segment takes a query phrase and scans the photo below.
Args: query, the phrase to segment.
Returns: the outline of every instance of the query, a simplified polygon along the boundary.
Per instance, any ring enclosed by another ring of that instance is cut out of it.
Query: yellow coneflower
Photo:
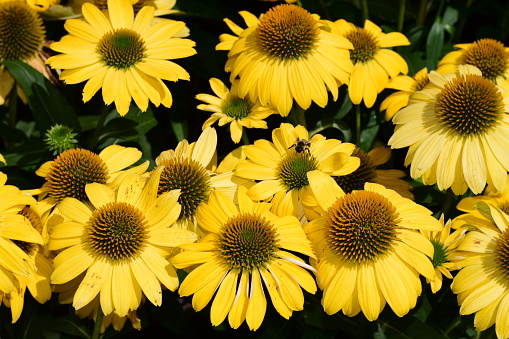
[[[258,99],[262,105],[274,105],[282,116],[286,116],[290,111],[294,101],[302,108],[307,110],[313,101],[322,108],[328,103],[328,90],[335,101],[338,96],[338,87],[347,81],[352,68],[348,50],[352,48],[352,44],[346,39],[329,32],[326,24],[320,21],[319,17],[296,5],[282,4],[271,8],[258,19],[249,12],[240,12],[248,27],[244,30],[227,19],[228,25],[237,36],[229,35],[221,35],[221,42],[215,49],[229,50],[225,71],[232,73],[229,81],[233,82],[238,76],[239,80],[239,96],[243,98],[248,95],[253,100]]]
[[[88,2],[83,5],[83,16],[85,21],[78,19],[67,19],[65,27],[70,34],[65,36],[58,42],[53,43],[50,47],[54,50],[63,54],[50,57],[47,62],[53,68],[64,69],[59,78],[69,84],[74,84],[87,81],[83,91],[83,101],[88,102],[101,87],[104,102],[108,105],[114,102],[118,113],[123,116],[128,112],[131,100],[133,100],[141,111],[147,111],[149,99],[156,106],[162,104],[167,107],[171,107],[173,100],[169,90],[162,80],[176,81],[180,79],[189,80],[189,74],[180,66],[169,60],[187,57],[195,54],[194,41],[187,39],[173,38],[185,25],[182,21],[164,21],[152,26],[150,24],[154,16],[154,6],[145,6],[135,15],[131,3],[126,0],[107,0],[109,18],[96,7]]]
[[[216,96],[205,94],[198,94],[196,98],[206,103],[197,106],[198,109],[206,111],[213,112],[210,118],[205,121],[202,128],[204,129],[210,126],[217,121],[219,126],[223,126],[229,123],[231,139],[237,144],[241,139],[243,131],[243,127],[248,128],[267,128],[267,123],[263,120],[269,116],[277,112],[274,108],[266,107],[260,104],[258,100],[250,100],[246,95],[245,99],[238,96],[238,80],[235,80],[230,90],[217,78],[211,78],[209,81],[212,89]]]
[[[304,229],[312,243],[317,256],[317,260],[310,263],[317,269],[317,278],[319,286],[323,290],[322,305],[327,314],[334,314],[341,310],[348,316],[356,316],[361,310],[368,320],[373,321],[377,319],[387,302],[396,315],[401,317],[408,313],[416,304],[418,296],[422,293],[422,285],[419,276],[421,274],[430,279],[434,279],[434,268],[429,258],[433,257],[433,245],[428,239],[418,232],[418,228],[437,232],[442,229],[440,222],[433,217],[428,209],[378,184],[366,183],[363,190],[356,190],[346,195],[332,178],[318,171],[311,171],[308,175],[311,186],[323,214],[305,225]]]
[[[305,269],[313,269],[292,252],[314,257],[314,254],[298,220],[294,216],[278,217],[269,212],[270,203],[255,203],[245,194],[245,189],[241,187],[238,194],[239,206],[235,205],[230,198],[218,191],[212,192],[208,202],[199,205],[197,212],[198,223],[208,233],[199,243],[180,246],[184,251],[174,256],[171,262],[178,268],[196,267],[185,277],[179,290],[181,296],[193,295],[192,304],[194,309],[198,311],[202,309],[213,299],[210,318],[213,326],[219,326],[227,316],[231,328],[237,328],[245,321],[251,330],[257,330],[262,323],[266,312],[267,302],[264,290],[267,291],[275,308],[280,315],[288,319],[294,311],[303,310],[304,298],[301,287],[310,293],[315,293],[316,285],[311,275]]]
[[[307,205],[304,201],[312,195],[307,176],[308,171],[318,170],[331,176],[340,176],[349,174],[359,167],[360,159],[351,155],[356,145],[349,143],[343,143],[336,139],[328,139],[317,133],[310,138],[307,130],[301,125],[295,127],[287,123],[282,123],[279,128],[274,129],[272,133],[272,142],[264,139],[257,140],[253,145],[244,146],[244,152],[248,159],[238,164],[234,176],[257,181],[248,191],[248,195],[254,200],[260,201],[273,198],[276,206],[300,218],[298,211]]]
[[[466,258],[460,262],[463,268],[455,276],[451,286],[452,291],[458,295],[458,303],[461,307],[459,312],[462,316],[475,313],[474,324],[476,331],[483,331],[494,325],[497,338],[509,338],[509,320],[507,316],[509,309],[509,284],[508,280],[509,268],[507,264],[509,260],[509,216],[493,205],[480,201],[477,205],[479,215],[470,220],[469,229],[464,238],[456,249]]]
[[[408,66],[405,60],[397,53],[389,48],[392,47],[409,45],[410,43],[406,37],[400,32],[383,33],[380,27],[369,20],[365,21],[364,27],[357,27],[353,24],[342,19],[331,23],[332,32],[348,39],[353,44],[353,49],[350,53],[350,59],[354,66],[351,73],[348,84],[348,88],[349,96],[352,102],[357,105],[363,101],[367,108],[372,107],[376,100],[378,94],[388,85],[390,78],[394,78],[401,73],[406,75],[408,71]]]
[[[480,194],[488,183],[498,190],[505,188],[509,162],[509,98],[508,93],[491,81],[484,78],[478,68],[468,65],[459,65],[459,74],[449,74],[443,75],[433,71],[429,75],[430,83],[411,96],[411,104],[399,111],[392,120],[396,125],[394,133],[388,143],[393,148],[409,147],[404,165],[411,165],[410,174],[412,178],[422,177],[423,183],[427,185],[437,184],[440,191],[451,187],[453,192],[458,195],[463,194],[469,187],[474,194]]]
[[[161,284],[174,291],[179,283],[175,269],[166,259],[175,246],[196,241],[197,237],[195,233],[182,229],[169,227],[176,221],[180,213],[180,206],[177,202],[178,191],[169,192],[158,196],[157,191],[162,168],[152,173],[146,183],[137,173],[126,175],[116,191],[103,184],[95,183],[86,185],[86,191],[90,204],[85,204],[74,198],[65,198],[59,205],[60,212],[70,220],[54,227],[50,235],[49,250],[60,250],[54,260],[55,268],[51,278],[52,284],[64,284],[85,273],[72,299],[74,308],[78,310],[93,302],[96,296],[100,296],[100,306],[105,316],[115,312],[119,317],[123,317],[140,306],[142,294],[155,305],[160,305],[162,301]]]

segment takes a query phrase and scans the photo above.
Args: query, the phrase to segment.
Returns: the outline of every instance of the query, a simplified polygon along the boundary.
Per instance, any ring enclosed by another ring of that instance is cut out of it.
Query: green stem
[[[403,31],[403,27],[405,14],[406,4],[406,0],[400,0],[400,3],[398,17],[397,30],[398,32],[402,32]]]
[[[301,7],[303,7],[302,2],[299,0],[297,0],[295,4]]]
[[[360,103],[359,105],[355,105],[356,109],[356,145],[357,147],[361,148],[361,110]]]
[[[100,335],[102,324],[104,314],[100,305],[99,304],[98,310],[95,321],[93,332],[91,338],[92,339],[98,339]]]
[[[435,20],[437,22],[441,22],[442,20],[443,13],[443,9],[445,4],[445,0],[441,0],[439,6]]]
[[[427,14],[428,0],[420,0],[420,3],[418,12],[416,20],[416,26],[420,26],[424,25],[426,18]]]
[[[109,112],[109,107],[105,105],[101,111],[101,112],[98,123],[95,130],[93,135],[90,140],[89,145],[89,150],[93,150],[96,146],[99,140],[99,138],[102,132],[106,118]]]
[[[449,326],[444,333],[445,337],[448,337],[449,333],[461,324],[461,316],[458,314],[454,320]]]
[[[10,129],[15,129],[16,127],[17,111],[18,101],[17,88],[17,84],[15,81],[14,84],[8,96],[8,124]],[[10,141],[5,141],[5,145],[6,149],[10,149],[10,148],[14,147],[14,143]]]
[[[369,14],[367,0],[361,0],[361,6],[363,21],[364,23],[368,18],[369,20]]]
[[[245,145],[249,145],[251,144],[249,139],[247,135],[247,132],[245,128],[243,128],[242,131],[242,141],[244,144]]]
[[[295,126],[300,125],[301,125],[306,128],[307,128],[305,116],[305,110],[299,106],[299,105],[294,102],[294,104],[288,117],[287,118],[288,122],[289,122]]]

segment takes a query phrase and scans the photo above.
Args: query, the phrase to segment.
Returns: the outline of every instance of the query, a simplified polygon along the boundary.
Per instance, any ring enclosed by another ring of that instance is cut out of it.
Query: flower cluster
[[[222,66],[209,68],[220,74],[196,74],[208,61],[193,56],[202,48],[182,19],[201,20],[177,10],[175,0],[140,1],[116,0],[75,2],[0,0],[0,112],[5,113],[0,129],[5,136],[0,161],[8,166],[0,175],[0,306],[10,309],[13,324],[23,316],[27,288],[35,302],[71,305],[78,318],[95,321],[92,337],[96,338],[111,325],[120,332],[128,321],[135,330],[145,326],[145,304],[164,307],[170,298],[182,314],[205,313],[213,326],[259,330],[277,314],[287,320],[320,298],[322,314],[373,322],[388,314],[404,318],[418,306],[448,288],[457,296],[459,315],[475,314],[473,325],[478,332],[492,327],[499,338],[509,338],[509,82],[509,47],[488,37],[456,48],[412,75],[408,70],[418,70],[404,50],[411,42],[401,31],[385,32],[365,14],[361,26],[335,15],[320,17],[295,0],[279,4],[266,0],[262,14],[240,11],[244,26],[224,18],[231,33],[222,33],[209,47]],[[179,80],[189,80],[199,79],[187,85],[185,97]],[[48,24],[49,20],[62,23],[61,32]],[[66,97],[79,97],[81,102],[69,102]],[[197,117],[183,108],[187,103]],[[199,93],[209,87],[213,94]],[[189,27],[200,30],[195,21]]]

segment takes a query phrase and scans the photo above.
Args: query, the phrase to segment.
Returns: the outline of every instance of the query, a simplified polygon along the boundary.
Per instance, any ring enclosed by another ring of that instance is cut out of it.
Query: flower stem
[[[404,19],[406,6],[406,0],[400,0],[400,3],[398,17],[397,30],[398,32],[402,32],[403,30]]]
[[[359,105],[355,105],[356,107],[356,146],[360,148],[361,148],[361,110],[360,103]]]
[[[305,116],[305,110],[299,106],[299,105],[294,102],[294,104],[288,117],[287,118],[290,123],[295,126],[300,125],[301,125],[306,128],[307,128]]]
[[[367,0],[361,0],[361,6],[363,21],[369,19],[369,15],[368,8]]]
[[[103,318],[104,314],[100,305],[99,305],[95,321],[93,332],[91,338],[92,339],[98,339],[100,335],[100,332],[102,325]]]
[[[426,18],[427,14],[428,0],[421,0],[420,3],[416,21],[416,26],[420,26],[424,25]]]
[[[244,144],[245,145],[249,145],[251,144],[249,139],[247,135],[247,132],[245,128],[243,128],[242,131],[242,140]]]
[[[101,114],[95,130],[93,135],[90,140],[88,149],[91,150],[95,148],[98,142],[100,136],[102,132],[106,118],[109,112],[109,108],[105,105],[101,111]]]
[[[9,102],[8,103],[8,122],[9,128],[14,130],[16,127],[18,97],[17,92],[17,84],[15,81],[14,85],[11,90],[8,97]],[[6,149],[10,149],[10,148],[14,147],[14,142],[9,141],[5,141],[5,145]]]

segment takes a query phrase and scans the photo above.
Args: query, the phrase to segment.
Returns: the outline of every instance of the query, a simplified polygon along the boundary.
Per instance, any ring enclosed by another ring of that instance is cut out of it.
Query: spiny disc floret
[[[176,157],[171,159],[163,161],[160,165],[165,167],[161,175],[158,190],[158,195],[177,189],[181,190],[178,200],[182,208],[179,219],[188,218],[194,216],[196,209],[200,203],[204,201],[208,198],[211,189],[210,180],[210,176],[205,168],[201,164],[194,160],[188,158]]]
[[[448,258],[449,252],[446,246],[438,239],[430,239],[430,241],[434,247],[434,251],[433,258],[431,261],[434,267],[436,268],[440,266],[441,266],[448,261]]]
[[[86,228],[88,244],[97,254],[105,256],[112,260],[130,259],[141,251],[144,246],[147,235],[146,228],[146,218],[140,210],[130,204],[123,202],[111,202],[94,211],[92,216],[89,221]]]
[[[88,201],[85,189],[86,184],[95,182],[105,184],[108,178],[108,170],[106,165],[102,159],[96,154],[85,149],[77,148],[62,152],[55,160],[51,166],[47,180],[49,187],[49,197],[53,198],[56,203],[67,197],[75,198],[81,201]]]
[[[0,62],[7,60],[27,60],[36,55],[40,50],[45,39],[45,30],[42,20],[38,14],[23,1],[11,1],[7,2],[0,2]]]
[[[130,29],[124,28],[119,28],[104,35],[98,44],[98,54],[100,54],[102,61],[106,66],[115,68],[119,70],[125,70],[130,68],[145,58],[145,43],[141,36],[136,32]]]
[[[498,75],[504,77],[505,72],[509,65],[509,52],[501,42],[493,39],[481,39],[475,42],[465,51],[464,58],[466,64],[474,65],[481,70],[483,77],[493,81],[494,81]]]
[[[224,114],[236,120],[240,120],[249,116],[254,105],[249,99],[236,97],[232,97],[227,100],[221,105],[221,109]]]
[[[444,124],[451,131],[462,136],[483,134],[498,124],[504,115],[503,108],[502,96],[496,85],[492,82],[478,75],[469,74],[464,76],[459,76],[445,84],[443,89],[437,96],[435,109],[435,113],[440,122]]]
[[[273,7],[262,16],[256,30],[256,40],[260,49],[272,56],[281,60],[297,59],[304,58],[313,50],[319,33],[317,22],[309,12],[302,8],[295,5],[279,5]]]
[[[40,233],[42,233],[42,224],[40,218],[34,210],[28,206],[25,206],[18,214],[24,216],[36,230]],[[12,240],[19,248],[29,255],[36,251],[38,245],[34,243],[27,242],[18,240]]]
[[[495,253],[495,259],[498,264],[500,271],[505,278],[506,282],[509,278],[509,228],[506,228],[502,233],[497,240],[496,244]]]
[[[333,176],[334,179],[343,190],[346,193],[350,193],[354,190],[360,190],[364,189],[364,184],[367,182],[376,182],[377,173],[372,160],[368,154],[359,148],[355,148],[351,155],[360,159],[360,163],[359,167],[355,171],[350,174],[342,176]]]
[[[350,58],[354,64],[359,63],[365,63],[371,60],[373,60],[376,54],[379,49],[379,45],[372,33],[365,29],[356,27],[356,28],[349,32],[346,37],[350,40],[354,48],[354,49],[350,51]]]
[[[292,189],[300,189],[309,185],[307,174],[310,171],[318,169],[318,162],[308,151],[301,152],[297,152],[291,149],[287,153],[278,166],[278,177],[289,192]]]
[[[275,229],[270,222],[263,217],[257,214],[247,213],[242,213],[230,218],[223,226],[219,234],[218,241],[219,255],[221,259],[230,269],[251,271],[257,268],[264,267],[272,260],[276,257],[276,253],[278,246],[278,242]]]
[[[397,239],[396,234],[399,220],[397,211],[387,198],[378,193],[367,191],[356,191],[339,198],[329,209],[326,216],[325,233],[326,241],[331,251],[343,259],[354,264],[359,264],[372,262],[391,251],[393,242]]]

